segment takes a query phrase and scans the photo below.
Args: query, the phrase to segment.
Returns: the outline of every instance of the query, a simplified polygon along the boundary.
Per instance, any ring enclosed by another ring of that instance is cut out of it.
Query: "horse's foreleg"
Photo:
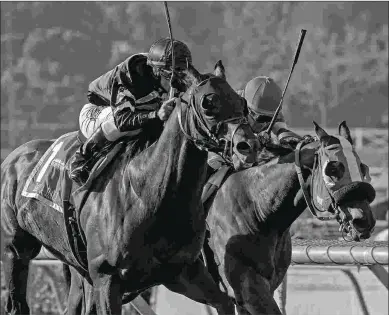
[[[283,280],[274,293],[274,299],[276,300],[277,304],[281,311],[283,315],[286,315],[286,310],[287,290],[287,277],[286,274]]]
[[[83,309],[84,303],[83,305],[84,298],[83,281],[75,269],[64,264],[64,268],[65,278],[67,283],[68,289],[68,299],[67,310],[66,315],[81,315],[85,313]]]
[[[2,259],[5,284],[8,294],[5,307],[7,314],[15,315],[20,314],[25,315],[30,313],[29,307],[27,301],[27,283],[28,279],[29,263],[40,251],[41,245],[35,238],[21,229],[17,221],[14,210],[2,201],[1,208],[1,229],[3,256]]]
[[[234,305],[228,295],[222,292],[214,281],[211,276],[205,268],[201,261],[197,258],[196,262],[185,267],[179,276],[172,283],[164,284],[170,290],[186,296],[191,299],[200,303],[211,305],[217,309],[219,315],[234,314]]]
[[[6,281],[6,285],[8,290],[8,297],[6,301],[6,313],[14,315],[21,314],[19,315],[31,314],[27,303],[27,284],[28,274],[29,260],[19,259],[18,255],[16,254],[14,249],[10,248],[6,248],[3,257],[3,269]]]
[[[248,312],[245,308],[238,306],[236,306],[235,311],[235,315],[250,315],[252,314]]]
[[[238,269],[238,264],[235,264],[235,268],[234,272],[236,276],[229,275],[229,281],[234,290],[236,298],[239,302],[240,306],[238,309],[238,315],[244,315],[248,314],[253,315],[268,315],[266,314],[278,315],[282,314],[276,302],[273,297],[273,292],[271,291],[269,283],[260,274],[250,267],[244,266]]]
[[[68,301],[67,310],[64,315],[92,315],[96,313],[95,301],[93,297],[93,288],[91,284],[85,279],[72,267],[64,265],[64,271],[68,286]]]
[[[93,289],[92,285],[89,284],[87,280],[83,279],[84,289],[84,307],[85,315],[92,315],[97,314],[96,306],[94,296]]]
[[[40,249],[40,244],[34,241],[31,243],[24,239],[25,247],[23,246],[18,247],[22,241],[9,243],[5,246],[3,253],[3,269],[6,282],[6,286],[8,290],[8,296],[6,302],[6,312],[13,315],[20,314],[22,315],[29,314],[30,310],[27,301],[27,285],[30,260],[38,254]]]
[[[103,274],[93,279],[93,294],[97,310],[97,314],[102,315],[116,315],[121,314],[122,306],[122,294],[120,282],[121,280],[118,274],[110,275]]]

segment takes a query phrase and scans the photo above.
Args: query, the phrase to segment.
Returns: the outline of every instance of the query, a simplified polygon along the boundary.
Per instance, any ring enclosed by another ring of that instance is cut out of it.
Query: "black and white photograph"
[[[0,227],[1,315],[387,315],[389,282],[388,265],[388,1],[0,1],[1,30],[1,190]]]

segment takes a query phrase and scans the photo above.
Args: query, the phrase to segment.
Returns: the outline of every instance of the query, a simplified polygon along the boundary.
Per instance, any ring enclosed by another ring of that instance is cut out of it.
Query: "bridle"
[[[299,182],[302,190],[303,195],[309,210],[314,217],[322,221],[327,221],[336,219],[340,226],[339,231],[341,231],[342,235],[345,240],[345,234],[349,233],[352,229],[350,221],[349,214],[344,213],[341,209],[338,203],[333,196],[332,192],[325,186],[329,196],[330,196],[330,206],[334,210],[334,214],[329,216],[319,216],[317,212],[325,212],[326,210],[319,209],[312,201],[313,193],[313,187],[316,167],[322,167],[318,152],[315,152],[313,168],[312,169],[312,173],[310,177],[311,182],[310,185],[310,191],[307,190],[308,183],[304,181],[300,159],[301,148],[305,145],[315,140],[313,139],[306,139],[298,143],[295,152],[295,167],[298,177]]]
[[[187,139],[191,140],[199,149],[207,152],[211,151],[221,156],[227,165],[233,165],[232,159],[233,151],[233,140],[236,133],[242,126],[250,124],[245,116],[235,117],[223,120],[217,123],[213,131],[208,127],[203,116],[199,111],[196,105],[193,89],[189,92],[189,103],[182,99],[176,104],[178,111],[178,120],[181,130]],[[235,123],[236,125],[231,135],[231,141],[224,138],[218,138],[217,135],[221,127],[228,123]],[[201,129],[201,131],[197,130],[197,136],[192,136],[187,132],[188,126],[188,114],[190,110],[195,117],[195,121]],[[187,110],[185,111],[185,115],[183,118],[183,112],[182,103],[187,104]],[[206,95],[204,94],[199,101],[201,105]],[[198,86],[211,79],[209,78],[196,85]],[[202,132],[206,134],[206,138],[202,133]]]

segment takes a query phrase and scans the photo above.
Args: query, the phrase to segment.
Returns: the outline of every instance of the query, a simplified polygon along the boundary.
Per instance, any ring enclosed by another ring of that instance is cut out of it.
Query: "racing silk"
[[[162,122],[157,118],[157,112],[162,102],[163,94],[166,94],[153,74],[151,66],[147,65],[147,54],[135,54],[124,61],[111,70],[96,79],[89,84],[88,99],[92,104],[99,106],[111,106],[115,124],[117,129],[121,132],[134,131],[142,128],[151,122],[162,126]]]

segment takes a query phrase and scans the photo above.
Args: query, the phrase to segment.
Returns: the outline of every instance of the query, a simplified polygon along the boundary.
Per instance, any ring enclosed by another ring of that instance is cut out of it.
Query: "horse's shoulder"
[[[223,198],[229,197],[234,198],[241,197],[245,194],[242,192],[245,192],[247,187],[247,177],[246,170],[242,170],[244,171],[235,172],[229,175],[226,179],[222,185],[219,190],[219,195]]]
[[[33,151],[43,152],[44,153],[50,146],[50,145],[54,143],[55,139],[36,139],[38,140],[34,140],[30,141],[19,147],[20,148],[26,153]]]

